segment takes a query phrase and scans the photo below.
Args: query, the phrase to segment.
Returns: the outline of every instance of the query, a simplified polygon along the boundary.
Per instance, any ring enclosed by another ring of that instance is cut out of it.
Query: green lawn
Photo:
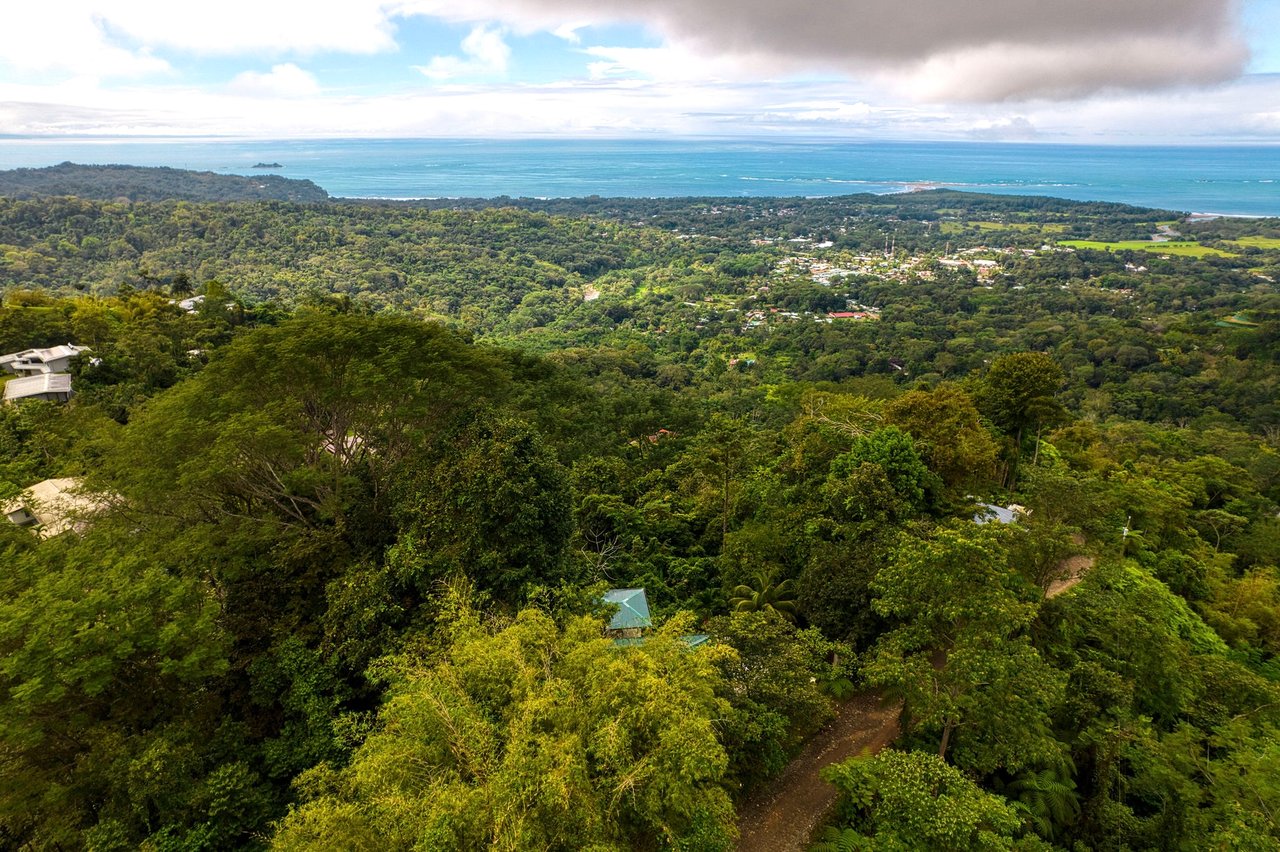
[[[1213,255],[1220,256],[1236,256],[1230,253],[1208,247],[1189,241],[1178,241],[1158,242],[1146,240],[1133,240],[1107,243],[1087,240],[1062,240],[1057,243],[1063,246],[1110,251],[1127,250],[1138,250],[1161,254],[1197,257]]]
[[[956,222],[943,222],[940,229],[941,233],[948,234],[962,233],[967,227],[972,227],[982,231],[999,231],[1012,230],[1024,232],[1060,233],[1066,230],[1066,226],[1059,223],[1041,223],[1019,222],[1006,223],[991,221],[969,221],[964,223]]]
[[[1239,239],[1230,241],[1233,244],[1245,247],[1253,247],[1263,249],[1280,249],[1280,238],[1260,236],[1247,236]]]

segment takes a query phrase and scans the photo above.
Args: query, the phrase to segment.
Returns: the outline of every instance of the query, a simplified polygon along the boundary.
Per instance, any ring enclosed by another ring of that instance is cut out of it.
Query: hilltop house
[[[98,500],[80,493],[81,480],[77,478],[61,478],[46,480],[31,486],[15,497],[0,503],[0,512],[10,522],[18,526],[33,528],[39,537],[48,538],[73,529],[82,529],[87,517],[102,508],[103,504]]]
[[[45,349],[35,348],[0,356],[0,368],[20,376],[33,376],[47,374],[65,373],[71,360],[82,353],[88,351],[87,347],[66,344]]]
[[[20,377],[9,380],[4,386],[3,399],[7,403],[30,399],[41,399],[66,402],[71,396],[71,376],[65,372],[74,358],[87,351],[87,347],[66,344],[48,348],[34,348],[0,356],[0,375],[7,373]]]

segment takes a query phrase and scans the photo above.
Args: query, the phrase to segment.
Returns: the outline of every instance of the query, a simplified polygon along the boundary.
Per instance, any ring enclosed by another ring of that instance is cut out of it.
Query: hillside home
[[[77,477],[46,480],[31,486],[15,497],[0,503],[0,512],[10,522],[18,526],[33,528],[41,538],[48,538],[72,529],[80,530],[90,515],[102,508],[102,502],[79,493],[81,482]]]
[[[35,399],[64,402],[72,396],[71,375],[64,373],[46,373],[11,379],[4,384],[3,399],[6,404]]]
[[[605,636],[613,639],[616,646],[633,646],[643,644],[645,631],[653,626],[644,589],[615,589],[607,591],[602,602],[617,605],[618,609],[605,629]],[[706,643],[711,638],[706,634],[681,635],[681,639],[688,647],[693,648]]]
[[[63,373],[68,369],[71,360],[82,353],[88,351],[87,347],[66,344],[45,349],[35,348],[0,356],[0,369],[22,376],[32,376],[44,374]]]

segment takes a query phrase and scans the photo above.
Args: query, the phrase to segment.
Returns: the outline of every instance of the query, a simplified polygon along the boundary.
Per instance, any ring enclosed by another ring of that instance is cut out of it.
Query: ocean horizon
[[[62,162],[162,166],[230,174],[274,174],[313,181],[335,197],[381,199],[616,196],[621,197],[813,197],[865,193],[884,194],[932,188],[1124,203],[1191,213],[1250,216],[1280,216],[1280,146],[1242,145],[1182,146],[969,142],[693,140],[471,139],[328,139],[286,140],[0,137],[0,169],[50,166]],[[278,163],[280,168],[254,168]]]

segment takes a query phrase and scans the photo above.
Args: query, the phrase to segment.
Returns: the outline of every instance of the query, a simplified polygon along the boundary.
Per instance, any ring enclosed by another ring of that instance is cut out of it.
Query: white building
[[[81,481],[77,478],[62,478],[42,481],[24,490],[21,494],[0,504],[0,512],[10,522],[22,527],[34,528],[41,538],[51,537],[71,529],[81,529],[89,517],[103,508],[103,503],[79,492]]]
[[[13,403],[24,400],[39,399],[64,402],[68,400],[72,394],[71,375],[64,373],[46,373],[11,379],[4,384],[3,399],[5,403]]]
[[[66,344],[45,349],[35,348],[0,356],[0,369],[22,376],[30,376],[65,372],[73,358],[84,352],[89,351],[87,347]]]

